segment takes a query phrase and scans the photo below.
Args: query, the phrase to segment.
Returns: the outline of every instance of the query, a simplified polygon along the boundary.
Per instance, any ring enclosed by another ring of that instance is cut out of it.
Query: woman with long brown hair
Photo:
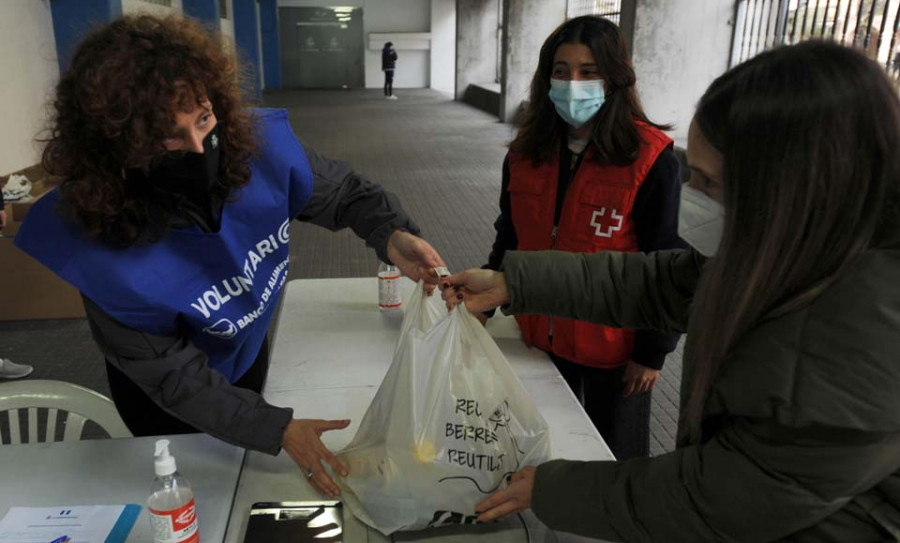
[[[687,332],[677,450],[659,457],[621,462],[552,462],[514,474],[510,485],[477,507],[483,521],[530,507],[550,527],[613,541],[697,542],[702,541],[881,542],[900,538],[900,194],[900,100],[881,67],[859,53],[837,45],[813,42],[766,52],[717,78],[701,99],[690,131],[688,157],[693,175],[682,199],[680,232],[695,249],[641,254],[509,253],[502,273],[474,270],[447,280],[444,298],[479,311],[508,303],[507,312],[569,316],[612,325]]]
[[[326,461],[338,474],[347,471],[319,440],[322,432],[346,427],[350,422],[295,419],[291,409],[270,405],[259,395],[269,367],[267,329],[280,299],[289,264],[290,223],[296,218],[334,230],[350,227],[387,262],[392,262],[411,278],[431,280],[426,271],[443,263],[393,196],[340,162],[323,157],[296,140],[284,111],[246,108],[236,65],[222,41],[188,18],[123,17],[90,33],[76,51],[56,90],[51,131],[42,158],[46,170],[62,179],[61,186],[36,202],[16,239],[17,245],[81,290],[93,336],[104,355],[113,401],[134,436],[203,432],[234,444],[275,455],[284,447],[319,491],[334,495],[339,491],[322,464]]]
[[[636,88],[636,79],[624,39],[617,26],[607,19],[586,15],[565,22],[545,40],[531,87],[530,100],[503,166],[499,217],[495,223],[497,234],[486,268],[498,270],[508,251],[558,250],[589,253],[608,250],[648,252],[684,246],[677,236],[677,214],[681,182],[679,164],[663,126],[652,123],[643,111]],[[525,343],[547,352],[618,459],[649,455],[651,392],[665,358],[676,346],[679,335],[650,330],[616,329],[578,320],[537,315],[518,315],[518,321]]]

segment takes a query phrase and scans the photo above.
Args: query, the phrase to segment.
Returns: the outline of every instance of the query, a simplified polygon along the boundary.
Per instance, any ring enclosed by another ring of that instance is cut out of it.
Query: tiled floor
[[[497,213],[501,164],[512,129],[483,112],[451,100],[449,96],[430,90],[398,91],[399,101],[385,101],[379,91],[287,91],[266,95],[266,106],[288,108],[294,129],[303,142],[323,154],[350,162],[356,169],[395,193],[422,229],[424,234],[444,257],[452,271],[479,266],[485,261],[493,238],[493,222]],[[101,355],[92,342],[85,320],[0,322],[0,356],[36,366],[33,378],[70,381],[109,394]],[[349,231],[333,233],[309,225],[295,224],[292,231],[291,278],[374,276],[378,264],[373,252]],[[651,428],[653,455],[673,450],[681,370],[681,348],[668,359],[654,394]]]

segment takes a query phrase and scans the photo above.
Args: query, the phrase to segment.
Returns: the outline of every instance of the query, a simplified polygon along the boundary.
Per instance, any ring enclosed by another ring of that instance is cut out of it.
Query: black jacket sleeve
[[[274,455],[280,451],[284,431],[293,414],[292,409],[269,405],[257,392],[232,386],[223,375],[208,366],[207,355],[197,348],[180,331],[171,337],[146,333],[129,327],[117,321],[86,296],[82,296],[89,324],[95,341],[107,360],[143,389],[158,406],[173,416],[208,434],[232,444]]]
[[[384,262],[389,262],[387,255],[387,243],[391,234],[400,228],[419,236],[420,229],[405,212],[396,196],[354,171],[350,165],[342,161],[330,159],[320,154],[310,147],[303,145],[314,176],[313,192],[309,201],[296,219],[336,231],[349,227],[356,235],[365,240],[367,245],[374,248],[379,258]]]
[[[508,188],[510,181],[509,159],[508,154],[503,163],[501,189],[499,205],[500,213],[494,224],[496,235],[488,261],[482,269],[500,270],[503,259],[507,251],[516,250],[518,242],[511,215],[511,200]]]
[[[678,214],[681,187],[680,174],[680,165],[672,148],[667,148],[659,156],[646,177],[638,192],[633,209],[633,218],[640,252],[649,253],[665,249],[687,248],[678,236]],[[654,369],[661,369],[666,356],[674,350],[680,338],[680,334],[667,334],[652,330],[637,330],[632,358],[637,364]]]
[[[517,235],[511,218],[511,198],[508,190],[510,181],[509,156],[507,155],[504,160],[502,168],[501,195],[499,203],[500,213],[494,223],[496,234],[495,240],[488,258],[488,263],[484,265],[482,269],[500,270],[506,252],[517,249],[518,244]],[[490,318],[495,314],[496,309],[492,309],[483,313]]]

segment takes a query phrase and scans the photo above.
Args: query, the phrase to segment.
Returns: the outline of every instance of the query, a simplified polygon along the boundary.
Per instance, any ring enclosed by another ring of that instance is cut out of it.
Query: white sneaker
[[[396,100],[399,98],[396,95],[392,95],[388,97],[388,99],[392,100]]]
[[[28,365],[14,363],[7,359],[0,358],[0,379],[16,379],[25,377],[33,372],[33,367]]]

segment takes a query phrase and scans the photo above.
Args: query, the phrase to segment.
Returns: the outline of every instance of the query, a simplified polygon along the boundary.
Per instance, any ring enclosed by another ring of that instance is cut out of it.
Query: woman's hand
[[[481,523],[496,520],[502,520],[512,515],[530,508],[531,504],[536,471],[537,467],[529,466],[511,475],[509,486],[496,492],[488,498],[476,505],[475,513],[479,515],[476,520]]]
[[[501,272],[486,270],[472,269],[458,275],[447,277],[441,279],[442,296],[451,311],[455,306],[464,301],[470,313],[476,314],[507,304],[509,299],[505,275]]]
[[[434,272],[434,268],[446,266],[443,260],[436,250],[425,240],[405,231],[397,230],[389,238],[387,248],[388,257],[393,264],[398,267],[403,274],[414,281],[425,280],[425,289],[429,295],[433,293],[439,279]]]
[[[346,467],[325,447],[320,438],[325,431],[343,429],[350,425],[350,420],[330,420],[294,419],[288,425],[284,433],[282,445],[284,449],[298,465],[311,484],[318,492],[334,497],[341,493],[339,489],[322,465],[323,460],[327,462],[337,474],[345,476],[349,473]]]
[[[623,378],[625,386],[623,394],[626,398],[634,394],[638,394],[650,391],[655,385],[659,377],[660,371],[643,366],[629,359]]]

